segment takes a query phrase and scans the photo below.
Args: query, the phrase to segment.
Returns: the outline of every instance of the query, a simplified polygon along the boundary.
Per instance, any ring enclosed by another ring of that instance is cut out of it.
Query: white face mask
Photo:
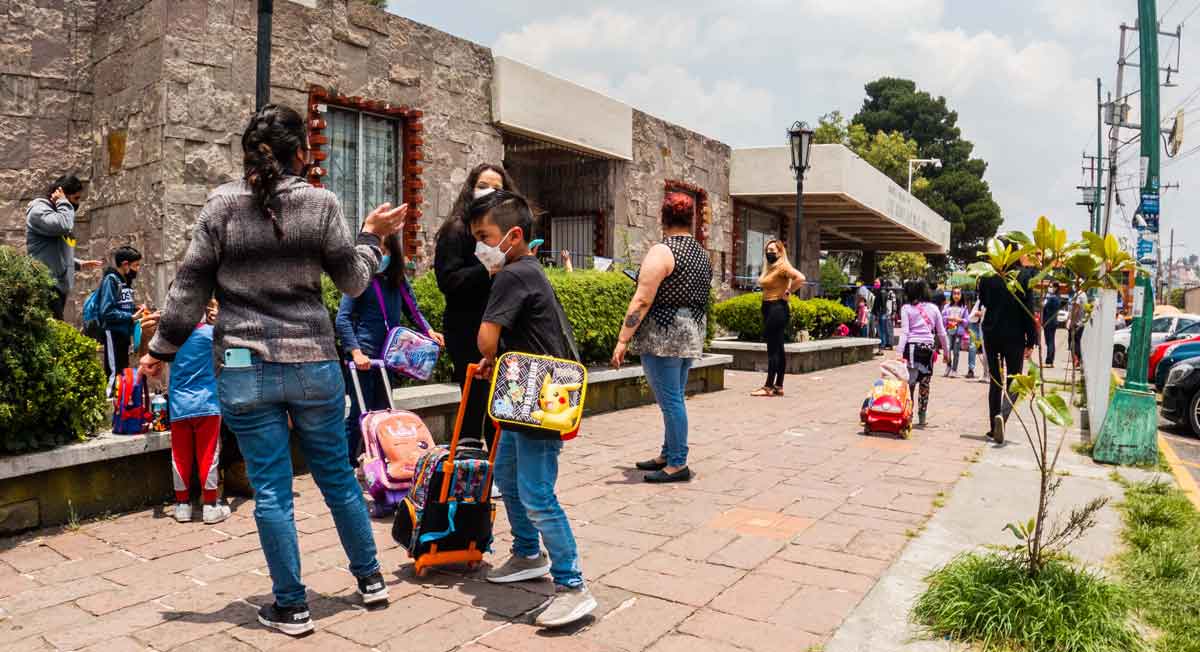
[[[473,196],[476,200],[495,192],[495,188],[489,187],[483,188],[475,188],[473,192]]]
[[[507,253],[511,248],[501,251],[500,245],[490,246],[482,241],[478,241],[475,250],[475,255],[480,262],[488,269],[494,269],[501,266],[505,263]],[[510,229],[501,240],[502,243],[512,231]]]

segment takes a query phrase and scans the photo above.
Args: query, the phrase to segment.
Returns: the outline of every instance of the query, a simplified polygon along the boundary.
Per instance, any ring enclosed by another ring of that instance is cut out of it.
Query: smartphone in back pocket
[[[247,368],[252,366],[250,350],[245,348],[231,348],[224,351],[224,367],[230,369]]]

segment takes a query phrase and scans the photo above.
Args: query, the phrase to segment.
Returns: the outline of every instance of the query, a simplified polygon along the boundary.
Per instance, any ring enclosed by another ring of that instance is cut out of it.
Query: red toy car
[[[906,439],[911,436],[913,407],[907,380],[901,378],[900,374],[907,371],[898,363],[890,362],[883,365],[883,377],[875,381],[860,411],[860,421],[864,424],[864,434],[877,432],[894,434]]]

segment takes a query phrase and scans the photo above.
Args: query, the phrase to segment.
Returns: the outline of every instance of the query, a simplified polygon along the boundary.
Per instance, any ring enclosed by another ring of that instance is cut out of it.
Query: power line
[[[1184,24],[1188,19],[1200,9],[1200,3],[1199,3],[1180,21],[1180,25]]]
[[[1168,13],[1178,4],[1180,0],[1174,0],[1169,7],[1165,10],[1159,14],[1160,24],[1163,17]]]

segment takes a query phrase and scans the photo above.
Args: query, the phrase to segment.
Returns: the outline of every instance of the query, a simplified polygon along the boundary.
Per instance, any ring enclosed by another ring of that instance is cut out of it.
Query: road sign
[[[1143,216],[1158,215],[1160,205],[1158,193],[1144,193],[1141,197],[1141,203],[1139,211]]]

